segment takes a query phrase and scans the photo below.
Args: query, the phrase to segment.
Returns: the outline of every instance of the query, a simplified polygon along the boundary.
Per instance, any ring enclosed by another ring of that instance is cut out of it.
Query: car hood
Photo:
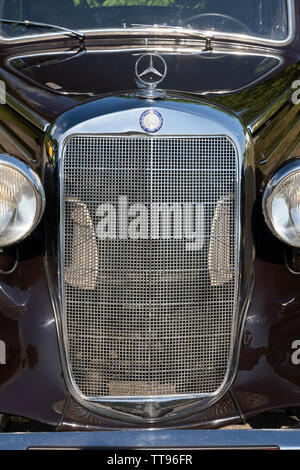
[[[142,52],[136,49],[119,50],[96,50],[68,51],[56,50],[5,56],[1,57],[0,78],[6,82],[8,95],[36,113],[48,122],[52,122],[60,115],[76,106],[105,96],[128,93],[138,89],[138,85],[135,75],[135,64]],[[177,52],[156,51],[165,59],[167,66],[167,75],[159,87],[171,93],[192,94],[220,104],[242,117],[247,124],[263,111],[276,97],[281,95],[298,72],[293,65],[293,60],[281,55],[253,50],[218,50],[207,53],[188,49]],[[277,86],[273,86],[275,75]]]

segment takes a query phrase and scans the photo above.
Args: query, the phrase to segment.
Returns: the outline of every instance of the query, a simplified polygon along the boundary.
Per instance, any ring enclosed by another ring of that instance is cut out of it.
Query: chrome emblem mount
[[[163,119],[161,114],[157,111],[153,109],[149,109],[145,111],[144,111],[140,118],[140,124],[142,128],[143,129],[147,132],[152,133],[154,133],[161,129],[163,123]]]
[[[166,76],[167,72],[167,66],[166,62],[163,57],[158,54],[154,53],[146,53],[139,57],[135,65],[135,73],[137,80],[137,85],[144,88],[137,91],[137,96],[143,98],[149,98],[151,99],[164,97],[164,91],[158,91],[157,88],[158,84],[162,82]]]

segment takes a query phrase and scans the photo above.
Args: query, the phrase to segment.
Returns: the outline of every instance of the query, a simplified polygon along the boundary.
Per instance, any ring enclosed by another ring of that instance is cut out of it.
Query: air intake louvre
[[[63,265],[61,275],[65,340],[72,377],[77,388],[84,397],[93,398],[115,396],[208,395],[218,391],[229,370],[236,302],[238,269],[237,248],[239,242],[238,223],[239,217],[237,153],[231,140],[226,137],[130,137],[74,136],[67,141],[63,157],[63,223],[61,229]],[[163,211],[154,213],[153,207],[159,207]],[[192,232],[198,233],[195,240]]]

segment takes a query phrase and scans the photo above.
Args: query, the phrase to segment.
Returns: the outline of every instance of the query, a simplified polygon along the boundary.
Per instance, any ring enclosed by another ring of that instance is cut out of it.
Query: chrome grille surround
[[[64,160],[68,144],[74,138],[145,138],[150,139],[149,135],[141,131],[138,124],[140,115],[151,105],[141,106],[141,101],[134,98],[113,98],[106,99],[100,110],[98,102],[88,106],[89,110],[84,112],[84,122],[79,108],[71,111],[60,118],[48,131],[45,142],[57,142],[53,158],[48,158],[50,166],[53,166],[53,176],[57,175],[60,186],[59,197],[60,215],[58,247],[57,282],[55,275],[55,237],[48,240],[45,262],[50,290],[57,322],[63,367],[69,390],[77,401],[90,410],[111,417],[134,422],[148,421],[161,423],[202,410],[217,401],[228,389],[233,380],[237,368],[242,327],[250,297],[253,281],[253,254],[251,230],[251,217],[254,198],[254,155],[249,134],[237,118],[222,110],[200,102],[165,100],[154,107],[164,116],[164,127],[156,135],[150,138],[179,139],[224,138],[231,142],[236,151],[236,212],[237,216],[235,240],[238,240],[234,259],[240,261],[236,264],[235,279],[235,308],[232,320],[230,351],[227,370],[222,382],[217,390],[203,393],[195,393],[193,388],[192,393],[171,394],[174,390],[159,388],[159,395],[146,395],[144,386],[137,388],[143,396],[123,395],[86,396],[78,387],[73,374],[65,302],[65,282],[64,259],[61,255],[65,252],[64,235],[65,220],[63,216],[66,202],[64,190]],[[223,202],[231,199],[228,195],[217,203],[211,230],[217,230],[227,213]],[[209,277],[211,286],[217,286],[230,279],[223,269],[222,277],[214,276],[214,257],[208,255]],[[75,219],[78,220],[78,207],[81,207],[82,214],[89,227],[90,213],[88,216],[82,201],[78,201],[75,195],[69,194],[69,202],[76,202]],[[222,251],[222,243],[210,243],[209,250],[214,249],[218,256]],[[110,394],[116,390],[120,393],[120,381],[111,381]],[[88,245],[88,250],[93,250],[95,240],[92,236]],[[89,287],[95,285],[95,274],[88,281]],[[78,280],[71,276],[69,282],[73,288]],[[228,245],[224,252],[225,264],[228,259]],[[81,279],[80,289],[85,290],[83,286],[85,282]],[[68,268],[76,266],[69,260]],[[59,130],[62,126],[65,129],[63,133]],[[241,187],[241,182],[245,175],[244,183]],[[247,211],[243,211],[242,207],[247,207]],[[225,231],[229,228],[225,222]],[[239,269],[244,265],[248,269]],[[152,382],[151,387],[157,385]]]

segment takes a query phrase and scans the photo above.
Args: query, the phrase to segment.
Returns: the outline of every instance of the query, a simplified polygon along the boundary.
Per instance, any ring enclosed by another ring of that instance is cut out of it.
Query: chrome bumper
[[[178,453],[188,453],[187,450],[217,449],[262,448],[277,448],[281,450],[300,450],[300,430],[186,430],[175,430],[170,431],[164,430],[129,430],[131,431],[91,432],[63,432],[41,433],[4,433],[0,435],[0,450],[54,449],[86,449],[93,448],[111,450],[112,454],[123,449],[149,450],[160,449],[162,454],[169,449],[178,449]]]

